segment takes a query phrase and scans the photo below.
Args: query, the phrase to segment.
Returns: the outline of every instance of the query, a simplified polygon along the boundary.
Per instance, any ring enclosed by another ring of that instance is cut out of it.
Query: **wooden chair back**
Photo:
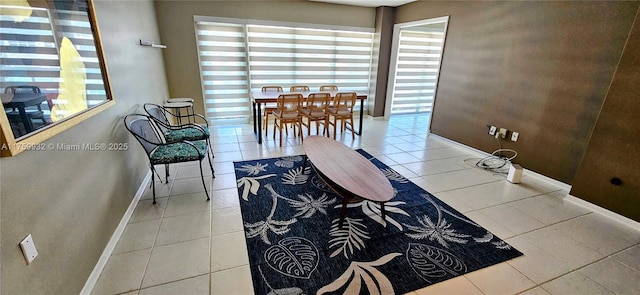
[[[310,88],[308,86],[300,85],[290,86],[290,92],[306,92],[310,91]]]
[[[329,93],[310,93],[306,101],[306,108],[311,109],[309,110],[315,111],[319,110],[324,111],[330,103],[331,97]]]
[[[303,97],[301,94],[281,94],[278,98],[276,107],[278,111],[285,112],[297,112],[301,107],[302,109]]]
[[[280,86],[263,86],[261,90],[262,92],[273,91],[279,92],[283,92],[283,88]]]
[[[346,92],[344,93],[337,93],[335,97],[334,104],[334,106],[338,108],[339,109],[347,109],[351,112],[353,112],[353,109],[356,103],[357,98],[357,94],[354,92]]]
[[[320,91],[338,91],[338,86],[336,85],[323,85],[319,87]]]

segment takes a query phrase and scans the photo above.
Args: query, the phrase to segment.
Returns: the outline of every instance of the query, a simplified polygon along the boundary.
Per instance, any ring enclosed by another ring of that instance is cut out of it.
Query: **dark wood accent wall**
[[[490,153],[498,148],[496,139],[488,135],[486,125],[490,124],[520,132],[520,139],[516,142],[503,142],[502,146],[518,150],[518,156],[514,161],[525,168],[569,184],[573,181],[595,125],[639,6],[639,2],[606,1],[520,2],[497,2],[489,1],[447,2],[419,1],[396,8],[396,23],[450,15],[435,107],[431,129],[433,133]]]
[[[584,157],[579,168],[571,190],[571,194],[640,222],[640,21],[637,15],[634,25],[605,101]]]

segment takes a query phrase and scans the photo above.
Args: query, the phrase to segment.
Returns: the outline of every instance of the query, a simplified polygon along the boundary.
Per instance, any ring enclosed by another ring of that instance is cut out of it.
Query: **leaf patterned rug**
[[[366,200],[348,205],[344,224],[341,229],[338,224],[342,198],[332,191],[309,165],[303,170],[304,156],[297,156],[234,162],[254,290],[258,294],[402,294],[523,255],[505,242],[362,150],[356,150],[381,170],[390,181],[396,193],[395,197],[385,204],[386,220],[381,219],[380,205]]]

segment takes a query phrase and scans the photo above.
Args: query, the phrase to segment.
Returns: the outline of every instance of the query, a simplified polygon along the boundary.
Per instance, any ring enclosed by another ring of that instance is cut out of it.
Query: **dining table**
[[[4,109],[16,108],[18,109],[21,120],[23,122],[26,133],[31,133],[34,129],[33,123],[27,115],[25,108],[31,106],[37,106],[47,100],[46,94],[42,93],[2,93],[0,95],[3,105]]]
[[[284,94],[301,94],[305,100],[306,100],[310,93],[320,93],[312,91],[296,92],[285,92],[271,91],[261,91],[251,91],[251,95],[253,110],[254,133],[258,144],[262,144],[262,113],[263,105],[270,103],[276,103],[279,95]],[[362,135],[362,130],[364,110],[364,102],[367,98],[367,94],[356,92],[357,98],[360,102],[359,122],[358,131],[352,130],[351,131],[358,135]],[[355,91],[322,91],[322,93],[330,93],[332,101],[337,93],[352,92]]]

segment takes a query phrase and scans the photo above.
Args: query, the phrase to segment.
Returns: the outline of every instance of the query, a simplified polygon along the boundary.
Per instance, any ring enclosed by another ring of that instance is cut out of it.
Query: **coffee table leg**
[[[348,198],[343,196],[342,199],[343,199],[342,206],[340,214],[339,228],[342,229],[342,225],[343,225],[346,212],[346,210],[348,202]]]
[[[304,156],[305,158],[303,164],[302,168],[303,168],[302,170],[304,174],[304,170],[305,170],[308,159],[308,158],[305,154]]]
[[[381,204],[381,216],[384,222],[386,214],[384,202],[379,203]]]

